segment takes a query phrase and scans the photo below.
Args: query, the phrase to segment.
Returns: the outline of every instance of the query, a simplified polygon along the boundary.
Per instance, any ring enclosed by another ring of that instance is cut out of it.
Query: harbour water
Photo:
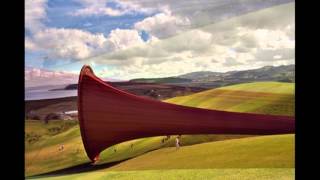
[[[32,100],[49,99],[60,98],[64,97],[68,97],[77,96],[77,90],[64,90],[62,89],[66,86],[64,85],[54,85],[56,86],[51,86],[33,87],[26,87],[25,90],[25,100]]]

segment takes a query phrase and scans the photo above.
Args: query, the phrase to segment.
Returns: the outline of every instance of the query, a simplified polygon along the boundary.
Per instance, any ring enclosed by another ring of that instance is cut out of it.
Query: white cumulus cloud
[[[33,32],[44,27],[42,22],[46,17],[46,11],[45,11],[47,0],[26,0],[25,3],[25,28],[31,32]]]
[[[112,30],[108,36],[107,41],[106,40],[107,45],[110,49],[112,51],[123,49],[141,44],[144,42],[140,36],[138,32],[139,31],[134,30],[124,29],[114,29],[116,30]]]
[[[103,34],[98,33],[93,35],[92,33],[76,29],[51,28],[47,28],[36,33],[34,35],[31,42],[26,43],[26,49],[35,50],[40,50],[44,51],[48,53],[49,57],[54,58],[70,58],[79,59],[86,58],[94,54],[98,51],[104,48],[104,43],[107,41]],[[32,46],[27,44],[34,44]]]
[[[25,49],[34,51],[37,50],[41,50],[47,52],[49,58],[66,58],[78,60],[94,56],[102,52],[108,52],[123,49],[142,43],[143,41],[136,30],[124,30],[120,29],[112,30],[108,37],[106,37],[101,33],[92,33],[85,31],[76,29],[52,28],[49,28],[36,32],[32,38],[26,38],[25,43]]]
[[[291,3],[255,12],[210,25],[180,33],[177,35],[169,38],[156,40],[152,43],[148,43],[116,52],[106,54],[94,58],[95,62],[115,67],[108,71],[109,75],[117,75],[123,78],[172,76],[193,71],[216,71],[220,72],[234,70],[241,70],[260,67],[267,65],[277,65],[294,63],[294,50],[295,46],[294,31],[294,3]],[[259,22],[260,17],[264,21],[273,21],[273,23],[267,22],[268,26]],[[277,17],[280,21],[274,21]]]
[[[138,30],[143,30],[149,33],[153,36],[157,36],[155,37],[160,38],[171,36],[176,34],[190,27],[190,20],[186,17],[175,16],[168,10],[164,11],[166,12],[156,14],[156,15],[146,18],[143,20],[139,22],[135,23],[134,27]]]
[[[105,15],[112,16],[121,16],[127,14],[137,13],[137,12],[141,13],[148,14],[154,11],[152,8],[144,8],[139,5],[140,4],[133,3],[129,1],[108,0],[107,0],[76,0],[84,7],[73,12],[70,12],[71,15],[76,16],[101,16]],[[108,6],[108,2],[114,3],[115,7]]]

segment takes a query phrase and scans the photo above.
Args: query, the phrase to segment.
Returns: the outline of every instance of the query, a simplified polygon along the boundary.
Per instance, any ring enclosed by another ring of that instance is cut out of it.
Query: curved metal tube
[[[108,147],[124,141],[138,138],[163,135],[182,134],[253,134],[257,135],[270,134],[283,134],[295,132],[295,119],[294,117],[230,112],[189,107],[162,102],[133,95],[115,88],[104,82],[95,76],[91,68],[85,65],[81,70],[78,85],[78,109],[81,134],[85,149],[88,156],[92,161],[102,151]]]

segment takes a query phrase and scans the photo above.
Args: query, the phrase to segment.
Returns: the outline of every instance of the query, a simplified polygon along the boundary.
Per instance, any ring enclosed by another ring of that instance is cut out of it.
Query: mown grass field
[[[186,96],[181,96],[169,99],[164,102],[166,102],[184,105],[187,106],[228,111],[237,112],[251,112],[263,114],[278,115],[283,115],[294,116],[295,108],[294,87],[294,83],[268,82],[257,82],[253,83],[248,83],[229,86],[214,89]]]
[[[164,148],[150,152],[132,159],[126,161],[111,167],[107,170],[140,170],[163,169],[191,169],[222,168],[294,168],[294,135],[290,134],[288,135],[277,135],[253,137],[220,141],[214,142],[210,142],[188,146],[186,146],[178,150],[174,147]]]
[[[25,172],[27,176],[39,174],[61,169],[81,164],[90,162],[86,155],[82,142],[80,134],[79,126],[75,125],[67,130],[55,135],[51,135],[49,129],[56,127],[60,127],[66,122],[62,121],[53,121],[46,125],[38,121],[26,121],[26,133],[40,136],[37,141],[29,143],[26,140],[25,145]],[[143,138],[125,142],[112,146],[103,151],[100,156],[101,159],[98,164],[101,164],[123,160],[138,156],[150,151],[164,147],[174,146],[174,140],[175,136],[169,137],[171,138],[163,143],[160,141],[166,136],[160,136],[158,137]],[[181,138],[183,145],[188,145],[212,141],[217,141],[227,139],[248,137],[244,135],[183,135]],[[58,148],[62,143],[64,146],[64,150],[59,152]],[[117,152],[114,152],[114,148],[116,148]],[[131,149],[131,143],[133,146]]]
[[[82,143],[80,135],[79,127],[77,124],[64,131],[54,135],[51,135],[49,131],[50,127],[60,127],[64,122],[60,120],[58,121],[51,121],[49,124],[45,125],[41,122],[37,121],[25,121],[26,130],[26,134],[33,134],[35,136],[40,137],[32,142],[25,141],[25,172],[26,176],[39,173],[65,168],[71,165],[81,164],[85,162],[89,162],[86,157]],[[63,151],[57,150],[62,143],[65,147]]]
[[[201,179],[208,180],[223,180],[230,179],[234,180],[238,179],[245,180],[252,180],[256,179],[263,180],[290,180],[294,179],[294,168],[247,168],[249,169],[240,168],[238,169],[234,168],[232,169],[181,169],[159,170],[150,170],[128,171],[119,171],[97,172],[82,173],[55,177],[55,176],[50,177],[50,176],[42,178],[36,178],[39,180],[43,179],[50,180],[60,180],[85,179],[96,180],[100,179],[123,180],[143,180],[147,179],[160,180],[174,180],[178,179],[189,180]]]
[[[251,137],[240,139],[236,139],[205,143],[181,147],[178,151],[173,147],[164,148],[150,152],[132,159],[125,161],[110,168],[89,172],[58,176],[48,176],[40,177],[40,179],[84,179],[82,178],[96,179],[150,179],[213,179],[294,179],[294,135],[290,134],[288,135],[275,135],[269,136]]]
[[[293,144],[294,135],[281,138],[277,136],[268,140],[253,142],[247,138],[238,140],[248,140],[248,142],[240,143],[237,148],[243,149],[241,159],[236,160],[238,156],[232,161],[226,161],[218,163],[218,155],[223,161],[223,153],[227,154],[224,148],[229,148],[231,154],[232,148],[225,140],[213,143],[227,143],[221,146],[219,155],[219,149],[213,145],[205,143],[213,141],[244,137],[247,136],[219,135],[205,135],[189,136],[183,135],[181,142],[184,147],[179,150],[180,155],[175,154],[174,148],[164,148],[174,145],[174,137],[164,143],[160,143],[163,137],[154,137],[139,139],[121,143],[107,149],[101,153],[99,164],[123,160],[134,157],[138,157],[126,161],[114,166],[114,170],[134,170],[126,167],[132,166],[124,163],[132,163],[141,170],[146,169],[160,168],[171,164],[171,169],[184,168],[189,164],[191,169],[198,171],[196,166],[204,164],[198,168],[254,168],[259,167],[268,169],[260,170],[268,174],[274,166],[281,168],[290,168],[285,172],[292,172],[294,166],[293,159],[290,154],[294,153]],[[250,112],[267,114],[288,115],[294,115],[294,83],[263,82],[257,83],[249,83],[219,88],[187,96],[173,98],[165,101],[172,103],[196,107],[241,112]],[[61,121],[51,122],[45,125],[38,121],[26,121],[26,136],[25,169],[26,176],[34,175],[65,168],[89,162],[83,148],[78,125]],[[263,152],[268,153],[269,149],[271,154],[276,153],[270,149],[279,149],[278,146],[288,149],[282,149],[284,153],[278,153],[279,156],[266,156],[266,154],[256,154],[271,159],[262,161],[256,156],[252,156],[244,151],[251,149],[256,152]],[[164,163],[163,159],[157,157],[166,158],[161,155],[162,150],[165,155],[169,155],[172,150],[172,157],[168,159],[167,164],[160,164],[154,163],[154,166],[147,166],[149,161],[152,162],[153,157],[155,161]],[[185,145],[204,143],[199,145],[209,146],[204,148],[202,156],[198,157],[197,150],[191,150],[196,145],[190,146]],[[149,174],[151,178],[155,174],[159,175],[160,171],[143,171],[142,174]],[[95,171],[105,177],[118,176],[108,170],[108,174]],[[125,179],[130,177],[130,172],[123,172],[119,176]],[[199,172],[199,176],[210,173],[214,171],[209,170]],[[58,151],[58,146],[63,143],[66,148],[62,151]],[[168,171],[168,177],[176,177],[174,172]],[[239,162],[247,162],[246,165],[236,164]],[[274,164],[272,159],[279,162],[281,164]],[[137,165],[140,160],[144,167]],[[207,159],[216,161],[205,163]],[[207,154],[213,151],[212,157]],[[160,154],[151,155],[160,151]],[[254,147],[249,144],[256,143]],[[226,176],[230,171],[225,171]],[[117,153],[113,152],[116,147]],[[183,161],[183,159],[188,159],[188,161]],[[212,163],[217,164],[212,167]],[[183,155],[184,152],[189,155]]]

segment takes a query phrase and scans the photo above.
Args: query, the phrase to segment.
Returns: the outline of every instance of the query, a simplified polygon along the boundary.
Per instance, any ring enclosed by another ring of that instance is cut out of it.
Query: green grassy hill
[[[264,113],[269,114],[294,115],[294,83],[261,82],[259,83],[250,83],[231,86],[215,89],[187,96],[178,97],[167,100],[167,102],[184,105],[204,108],[243,112]],[[79,126],[76,124],[69,124],[65,121],[51,121],[49,124],[45,125],[38,121],[26,121],[26,131],[25,172],[27,176],[48,172],[73,166],[89,162],[83,147],[80,135]],[[150,137],[121,143],[114,146],[110,147],[101,153],[101,159],[100,163],[114,162],[138,156],[147,152],[161,148],[174,146],[174,137],[162,144],[161,141],[162,137]],[[182,135],[182,142],[183,146],[206,142],[245,137],[247,136],[225,135],[206,135],[188,136]],[[58,151],[59,144],[64,144],[65,148],[63,151]],[[197,159],[198,163],[201,163],[202,159]],[[115,154],[113,150],[115,148],[118,150]],[[293,152],[293,149],[289,149],[290,153]],[[129,148],[133,143],[133,149]],[[208,147],[207,152],[212,151]]]
[[[294,179],[294,135],[290,134],[288,135],[280,135],[253,137],[205,143],[182,147],[177,150],[173,147],[159,149],[123,162],[110,168],[83,173],[70,175],[46,176],[39,179],[81,179],[85,178],[94,179],[169,179],[205,179],[209,177],[213,179]]]
[[[64,168],[75,165],[84,163],[85,162],[89,162],[84,151],[80,134],[79,127],[77,124],[73,126],[66,130],[62,131],[57,134],[51,134],[52,129],[57,129],[65,124],[65,122],[60,120],[58,121],[52,121],[48,124],[45,124],[39,121],[25,121],[25,172],[26,176],[55,170]],[[62,143],[66,148],[62,151],[57,150]],[[29,142],[28,139],[33,139]]]
[[[187,106],[228,111],[237,112],[250,112],[263,114],[280,115],[284,115],[293,116],[295,107],[294,88],[294,83],[266,82],[256,82],[254,83],[248,83],[229,86],[213,89],[190,95],[177,97],[166,100],[166,102],[184,105]]]
[[[222,168],[224,169],[181,169],[159,170],[150,170],[128,171],[122,171],[92,172],[75,174],[71,175],[55,176],[48,176],[40,178],[31,178],[41,180],[43,179],[48,180],[77,180],[81,179],[100,180],[110,179],[115,180],[143,180],[147,179],[152,180],[175,180],[180,179],[187,180],[202,179],[225,180],[233,179],[250,180],[256,179],[263,180],[272,180],[276,179],[285,180],[290,180],[294,179],[295,172],[294,168],[247,168],[249,169],[241,168],[236,168],[228,169]]]
[[[291,135],[277,135],[267,136],[251,137],[239,139],[226,140],[222,141],[205,143],[182,147],[178,150],[174,147],[165,148],[153,151],[121,163],[110,168],[107,170],[134,170],[169,169],[195,169],[218,168],[294,168],[294,135],[290,134]]]
[[[25,172],[27,176],[39,174],[74,166],[77,165],[90,162],[86,155],[82,142],[80,134],[79,126],[75,125],[57,134],[52,134],[51,129],[55,129],[66,126],[67,121],[52,121],[46,125],[39,121],[28,121],[26,123],[25,162]],[[141,155],[147,152],[161,148],[166,147],[174,146],[174,137],[171,138],[163,143],[160,141],[166,136],[155,137],[143,138],[124,142],[110,147],[103,151],[100,156],[100,164],[124,160]],[[183,145],[189,145],[206,142],[237,138],[248,137],[244,135],[183,135],[181,138]],[[64,150],[59,152],[58,148],[62,143],[64,146]],[[27,137],[34,140],[28,142]],[[116,147],[117,153],[113,152]],[[131,148],[131,143],[134,146]]]

